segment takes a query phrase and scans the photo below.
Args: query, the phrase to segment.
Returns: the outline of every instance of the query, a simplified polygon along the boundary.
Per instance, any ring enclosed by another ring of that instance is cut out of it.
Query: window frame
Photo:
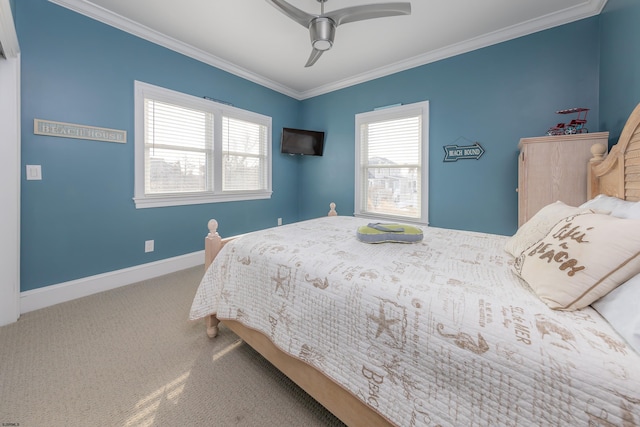
[[[383,219],[393,221],[399,221],[424,225],[428,225],[429,197],[428,181],[429,167],[429,100],[415,103],[388,107],[357,114],[355,116],[355,189],[354,193],[355,201],[354,205],[355,209],[354,216],[358,217]],[[420,146],[421,150],[420,155],[420,209],[419,218],[397,215],[374,213],[367,211],[363,193],[365,181],[363,166],[361,134],[361,125],[413,117],[421,115]]]
[[[272,194],[272,117],[245,110],[225,104],[164,88],[135,80],[134,84],[135,140],[134,167],[134,201],[136,209],[148,208],[250,200],[269,199]],[[214,118],[213,149],[206,157],[214,162],[207,164],[209,170],[208,177],[207,190],[193,193],[177,193],[145,194],[145,116],[144,109],[145,99],[151,99],[213,114]],[[262,190],[232,191],[222,191],[222,170],[223,148],[222,121],[225,117],[246,121],[266,126],[266,154],[265,158],[266,176],[266,188]]]

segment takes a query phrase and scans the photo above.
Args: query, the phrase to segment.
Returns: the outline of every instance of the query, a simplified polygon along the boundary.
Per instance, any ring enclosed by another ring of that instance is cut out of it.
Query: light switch
[[[42,180],[42,178],[41,165],[26,165],[26,179],[29,180]]]

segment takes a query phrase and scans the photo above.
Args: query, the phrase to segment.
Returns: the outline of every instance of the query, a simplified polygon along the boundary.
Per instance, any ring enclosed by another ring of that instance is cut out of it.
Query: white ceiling
[[[518,37],[599,14],[607,0],[411,0],[412,15],[381,18],[345,24],[338,27],[332,49],[324,53],[313,67],[304,67],[311,51],[308,30],[290,19],[265,0],[49,0],[55,3],[275,90],[298,99],[303,99]],[[378,0],[327,0],[324,12],[357,5],[386,2]],[[320,3],[316,0],[288,0],[293,6],[313,14],[320,14]]]

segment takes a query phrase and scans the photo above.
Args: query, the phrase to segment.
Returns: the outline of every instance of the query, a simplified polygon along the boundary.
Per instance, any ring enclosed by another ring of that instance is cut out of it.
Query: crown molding
[[[307,91],[299,92],[300,99],[305,99],[317,96],[365,82],[452,57],[535,33],[541,31],[587,18],[600,14],[608,0],[592,0],[587,4],[570,8],[558,13],[551,14],[515,25],[472,39],[436,50],[385,66],[339,81],[312,89]]]
[[[50,2],[58,5],[143,39],[166,48],[182,54],[265,87],[281,93],[298,99],[299,92],[238,66],[218,57],[168,36],[127,18],[117,14],[85,0],[49,0]]]
[[[335,82],[305,91],[298,91],[288,87],[231,63],[225,60],[165,35],[122,16],[109,11],[86,0],[48,0],[51,2],[151,42],[187,56],[298,100],[303,100],[369,81],[413,68],[524,36],[551,28],[594,16],[600,13],[608,0],[592,0],[584,4],[515,25],[472,39],[423,54]]]

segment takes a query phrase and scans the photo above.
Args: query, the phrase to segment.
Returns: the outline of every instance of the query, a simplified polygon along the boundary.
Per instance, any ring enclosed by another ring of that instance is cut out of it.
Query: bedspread
[[[640,358],[591,307],[574,312],[551,311],[511,269],[512,257],[503,250],[506,237],[479,233],[424,227],[424,241],[412,244],[365,244],[355,239],[356,228],[368,221],[351,217],[327,217],[251,233],[227,244],[207,271],[195,296],[190,316],[193,320],[216,312],[219,319],[233,319],[264,333],[282,350],[314,366],[399,426],[474,425],[563,425],[608,425],[625,426],[640,425]]]

